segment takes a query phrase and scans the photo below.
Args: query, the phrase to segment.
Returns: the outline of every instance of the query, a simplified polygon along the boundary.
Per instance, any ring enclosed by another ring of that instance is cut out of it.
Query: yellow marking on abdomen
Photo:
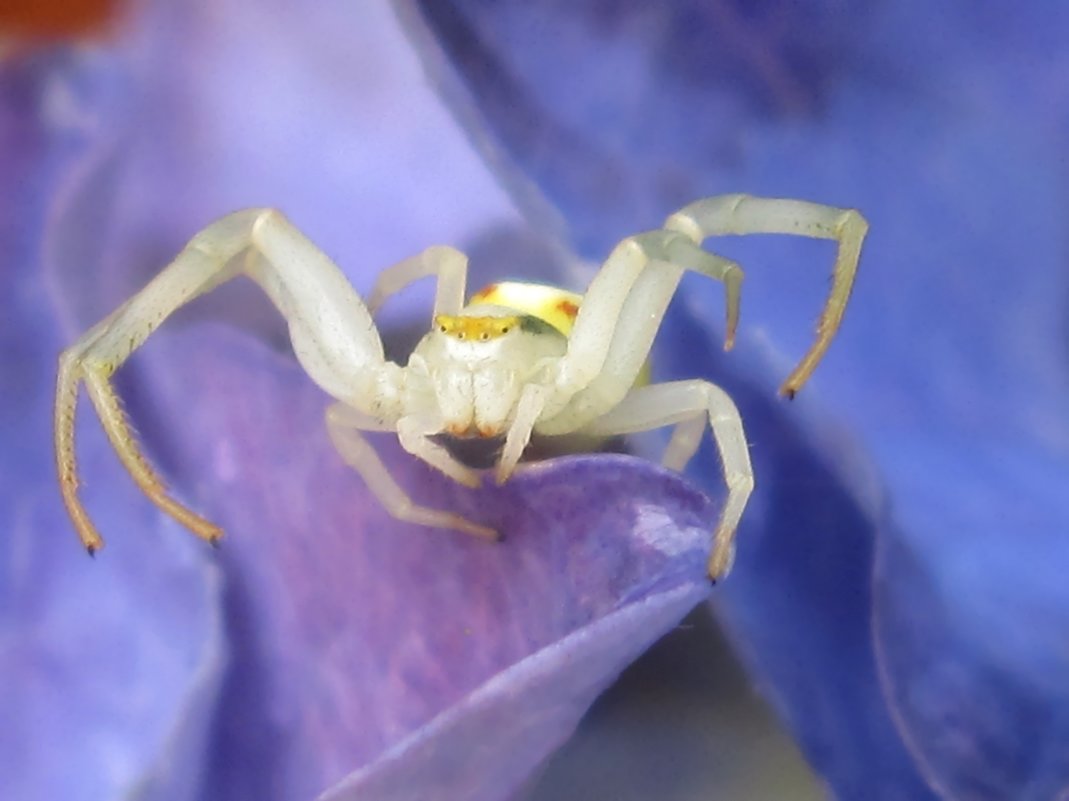
[[[488,285],[473,295],[469,304],[489,304],[501,306],[538,318],[566,336],[570,334],[583,299],[582,295],[549,285],[508,281]],[[635,386],[642,386],[650,383],[650,364],[647,358],[635,382]]]
[[[582,299],[579,294],[548,285],[517,282],[501,282],[488,285],[471,297],[470,304],[491,304],[505,307],[539,318],[566,336],[570,333]]]

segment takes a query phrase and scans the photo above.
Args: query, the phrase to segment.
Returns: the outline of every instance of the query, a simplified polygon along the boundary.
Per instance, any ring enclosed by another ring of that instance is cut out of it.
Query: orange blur
[[[110,22],[119,18],[125,4],[122,0],[0,0],[0,40],[40,39],[59,39],[78,38],[105,31]]]

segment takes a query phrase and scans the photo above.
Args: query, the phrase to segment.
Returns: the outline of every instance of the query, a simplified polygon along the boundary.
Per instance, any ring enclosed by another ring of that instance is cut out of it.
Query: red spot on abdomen
[[[579,309],[578,305],[571,301],[566,299],[562,299],[556,305],[556,309],[570,318],[574,319],[577,315]]]
[[[485,299],[485,298],[494,294],[498,291],[498,283],[492,283],[487,285],[473,295],[471,299],[472,302],[478,302]]]

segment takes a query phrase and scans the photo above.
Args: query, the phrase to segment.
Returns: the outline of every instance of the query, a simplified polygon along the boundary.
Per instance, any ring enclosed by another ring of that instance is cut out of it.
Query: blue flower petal
[[[1032,452],[1007,453],[1003,448],[967,448],[972,458],[963,460],[959,450],[919,443],[914,446],[929,465],[955,471],[953,496],[940,486],[941,498],[927,507],[931,515],[922,531],[940,539],[945,560],[933,560],[930,551],[914,547],[909,536],[881,538],[875,593],[875,631],[889,702],[902,726],[904,736],[933,785],[948,797],[1044,799],[1061,798],[1069,783],[1069,690],[1066,686],[1065,633],[1069,628],[1069,611],[1058,600],[1063,594],[1069,555],[1061,522],[1066,516],[1061,500],[1066,477],[1063,462]],[[1007,527],[985,538],[991,520],[1007,521]],[[1015,516],[1008,513],[1026,497],[1026,508]],[[992,540],[995,535],[1015,538],[1011,545]]]
[[[815,767],[846,797],[874,797],[871,776],[884,796],[920,797],[923,781],[946,796],[1051,798],[1069,784],[1063,742],[1069,704],[1064,685],[1069,608],[1065,488],[1069,473],[1069,418],[1064,414],[1066,393],[1064,256],[1065,176],[1059,169],[1069,128],[1064,50],[1065,11],[1040,2],[1017,5],[1013,19],[973,4],[852,6],[847,13],[824,4],[618,4],[607,10],[472,2],[412,3],[414,27],[441,82],[509,177],[525,171],[558,207],[582,253],[596,257],[621,235],[655,225],[671,209],[700,196],[730,190],[798,197],[860,207],[873,225],[846,325],[811,386],[793,407],[769,407],[770,390],[802,346],[818,298],[808,266],[828,257],[826,247],[788,240],[714,243],[749,267],[740,349],[713,369],[739,401],[753,447],[758,489],[740,535],[739,570],[716,598],[741,650],[793,728]],[[670,375],[711,375],[691,355],[712,340],[689,319],[667,324],[660,356]],[[717,290],[693,284],[680,306],[716,329]],[[712,473],[708,457],[691,472],[705,482]],[[436,53],[424,24],[443,42]],[[750,61],[741,74],[732,56]],[[536,22],[554,35],[533,35]]]
[[[875,783],[889,792],[917,800],[930,796],[896,730],[894,720],[883,699],[876,657],[872,647],[872,567],[881,518],[878,500],[881,490],[875,468],[851,437],[827,421],[803,395],[788,407],[770,391],[768,378],[739,378],[735,358],[749,364],[740,371],[767,369],[767,359],[758,347],[744,345],[734,353],[713,358],[711,367],[695,368],[690,352],[716,353],[719,341],[708,332],[708,316],[696,314],[689,304],[665,324],[663,336],[670,341],[692,343],[688,349],[664,350],[658,366],[671,376],[693,371],[725,386],[743,411],[758,485],[738,533],[738,556],[734,573],[714,594],[716,612],[727,625],[750,672],[760,677],[762,689],[792,729],[811,765],[846,798],[865,798]],[[687,471],[701,486],[712,487],[721,481],[716,454],[706,447]]]

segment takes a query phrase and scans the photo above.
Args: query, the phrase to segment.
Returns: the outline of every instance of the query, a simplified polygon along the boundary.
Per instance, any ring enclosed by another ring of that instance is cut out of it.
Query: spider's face
[[[547,360],[561,356],[567,347],[565,337],[542,321],[499,307],[484,306],[466,310],[457,316],[439,315],[435,320],[435,326],[417,346],[414,352],[426,366],[440,411],[446,420],[446,432],[459,437],[495,437],[503,434],[511,422],[523,386],[533,380],[538,380]]]

